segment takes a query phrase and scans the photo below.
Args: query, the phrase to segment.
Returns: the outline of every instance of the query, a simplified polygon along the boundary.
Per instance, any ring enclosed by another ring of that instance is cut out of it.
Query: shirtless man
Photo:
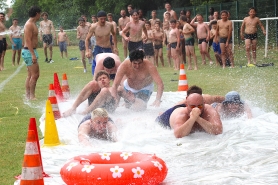
[[[19,25],[18,27],[18,19],[14,18],[13,20],[13,24],[9,29],[11,32],[10,36],[10,40],[12,44],[12,65],[15,66],[15,62],[16,54],[17,52],[17,64],[18,66],[20,61],[21,55],[21,50],[24,45],[24,43],[22,41],[22,29]]]
[[[90,81],[88,84],[86,84],[79,94],[72,106],[72,107],[62,114],[65,118],[71,115],[76,112],[77,107],[83,102],[88,99],[88,107],[85,108],[85,110],[81,111],[81,114],[86,114],[90,113],[94,109],[99,107],[104,108],[109,112],[114,112],[117,107],[117,102],[114,98],[111,93],[110,81],[110,77],[108,73],[105,71],[99,71],[96,75],[95,80]]]
[[[169,21],[168,20],[168,24],[164,24],[164,21],[163,24],[163,28],[164,38],[163,42],[166,47],[167,55],[167,60],[170,68],[171,66],[172,68],[171,53],[171,47],[169,41],[169,34],[171,30],[170,27]]]
[[[187,96],[194,93],[201,94],[203,97],[204,103],[207,104],[215,104],[223,102],[225,99],[225,97],[223,96],[216,95],[202,94],[202,89],[199,87],[195,85],[191,86],[190,86],[187,92]],[[162,126],[166,128],[171,128],[169,120],[170,120],[170,117],[174,110],[180,107],[186,107],[186,105],[187,97],[179,102],[174,106],[167,110],[163,113],[158,116],[155,121],[160,123],[161,125]]]
[[[170,127],[174,130],[174,134],[176,138],[181,138],[188,135],[193,132],[198,131],[204,131],[210,134],[217,135],[222,133],[223,129],[219,114],[217,112],[211,105],[204,103],[204,99],[202,94],[194,93],[187,96],[186,101],[186,107],[181,107],[174,110],[170,117]]]
[[[26,64],[28,73],[27,76],[25,85],[26,89],[26,98],[29,100],[35,100],[35,90],[37,81],[39,77],[38,52],[37,54],[36,48],[38,43],[38,29],[35,22],[39,21],[41,14],[41,9],[35,6],[33,6],[28,10],[29,18],[25,24],[24,31],[24,39],[25,41],[24,48],[22,51],[22,57],[24,61]]]
[[[163,94],[164,86],[163,82],[156,68],[151,62],[144,58],[144,52],[141,50],[135,50],[129,54],[129,58],[124,61],[120,66],[117,72],[112,88],[112,95],[117,98],[117,93],[124,98],[126,107],[136,111],[141,111],[147,109],[147,103],[153,91],[154,86],[153,81],[157,84],[157,91],[156,98],[152,105],[156,107],[160,106],[162,94]],[[120,83],[124,76],[126,76],[126,80],[123,82],[123,86],[119,87]]]
[[[126,16],[126,12],[125,10],[121,10],[120,14],[121,16],[121,18],[119,18],[118,23],[119,34],[120,36],[122,35],[122,31],[125,27],[128,22],[130,22],[130,18]],[[122,36],[122,41],[124,53],[124,58],[127,58],[127,47],[128,43]]]
[[[250,51],[251,49],[252,51],[253,64],[256,64],[256,54],[257,36],[257,26],[259,25],[265,36],[266,34],[266,32],[263,25],[258,17],[256,17],[256,9],[253,7],[252,6],[249,10],[249,16],[244,18],[243,22],[241,26],[241,39],[245,39],[246,54],[248,62],[248,64],[251,64],[251,60]]]
[[[147,38],[149,39],[145,40],[146,37],[145,33],[144,35],[143,33],[142,37],[145,41],[144,41],[143,46],[144,51],[145,55],[145,58],[152,62],[155,66],[154,59],[154,55],[153,38],[154,38],[153,35],[153,30],[151,29],[151,25],[149,21],[147,21],[146,20],[145,25],[147,32],[148,36],[147,34]]]
[[[96,44],[96,39],[94,35],[90,38],[90,41],[91,45],[90,46],[92,51],[92,55],[93,55],[94,48]],[[92,15],[91,17],[92,23],[93,24],[97,22],[97,16],[96,15]],[[92,62],[92,58],[95,56],[92,56],[90,60],[89,63],[92,64],[93,60]]]
[[[184,25],[183,28],[183,33],[185,41],[185,45],[186,53],[188,64],[188,70],[192,70],[191,62],[191,58],[193,58],[194,62],[194,70],[197,70],[197,58],[195,53],[194,42],[194,38],[192,34],[193,32],[194,34],[195,30],[190,24],[186,22],[186,15],[185,17],[184,15],[180,17],[180,23]]]
[[[91,138],[107,140],[114,141],[115,143],[116,139],[117,141],[115,132],[117,130],[111,118],[110,119],[108,113],[105,109],[101,108],[97,108],[93,110],[91,114],[85,117],[81,122],[78,127],[78,138],[80,143],[85,145],[88,146],[92,146],[92,145],[90,141]]]
[[[59,46],[60,50],[61,58],[63,58],[63,51],[65,54],[66,58],[68,58],[67,49],[67,45],[69,45],[69,41],[66,31],[65,33],[62,26],[61,26],[59,27],[60,31],[58,34],[57,45]]]
[[[196,28],[197,30],[198,45],[202,59],[202,64],[205,65],[206,63],[206,57],[210,60],[210,64],[213,64],[212,60],[209,53],[207,49],[207,44],[210,38],[210,32],[209,28],[207,24],[203,22],[203,16],[199,14],[197,14],[192,20],[190,24],[192,26]],[[195,24],[196,18],[198,23],[196,23]]]
[[[85,24],[85,20],[83,18],[79,18],[78,21],[79,26],[77,28],[77,39],[79,39],[79,48],[81,55],[81,60],[83,65],[84,71],[85,74],[87,71],[86,67],[85,52],[85,40],[88,34],[90,27],[86,26]]]
[[[174,70],[179,70],[180,66],[179,48],[180,46],[180,33],[177,27],[176,20],[172,19],[170,22],[171,29],[169,33],[169,39],[168,41],[170,45],[171,49],[171,55],[174,61]]]
[[[157,18],[157,14],[156,10],[153,10],[151,13],[151,17],[153,18],[149,19],[149,21],[151,25],[151,29],[154,30],[155,28],[155,24],[156,22],[160,22],[160,19]]]
[[[114,32],[117,33],[117,25],[115,21],[113,21],[113,14],[112,13],[108,13],[107,16],[107,18],[108,22],[112,24],[114,29]],[[118,51],[116,52],[114,51],[114,47],[112,46],[114,46],[112,34],[110,34],[110,40],[112,52],[116,54],[117,55],[118,55]]]
[[[134,9],[131,13],[132,17],[132,21],[126,24],[125,28],[122,31],[122,36],[128,43],[128,48],[129,52],[139,49],[143,49],[143,45],[142,32],[145,34],[145,38],[144,41],[148,40],[148,36],[144,21],[139,20],[138,12],[135,10]],[[129,37],[127,34],[129,31]]]
[[[115,79],[116,73],[121,63],[119,56],[113,53],[101,53],[96,56],[96,67],[94,73],[95,74],[102,70],[106,71],[110,76],[110,79],[113,80]],[[96,80],[95,77],[94,79]]]
[[[172,9],[170,3],[166,2],[165,5],[166,12],[164,12],[163,16],[165,20],[165,13],[168,12],[170,13],[170,21],[171,19],[178,20],[178,18],[176,12],[173,10]]]
[[[112,53],[111,45],[110,40],[110,34],[112,34],[114,45],[114,51],[118,53],[117,44],[117,40],[116,33],[115,33],[113,25],[107,22],[106,21],[107,14],[103,11],[99,11],[97,14],[98,19],[97,23],[91,25],[90,29],[85,41],[86,51],[86,57],[89,58],[92,56],[92,52],[89,46],[90,40],[90,38],[94,35],[96,38],[96,45],[94,49],[93,55],[94,57],[92,65],[92,72],[94,72],[95,71],[96,63],[95,57],[100,53]]]
[[[130,22],[132,22],[132,18],[133,6],[131,4],[127,6],[127,9],[129,14]]]
[[[159,21],[155,23],[154,28],[153,34],[154,38],[154,43],[155,59],[155,63],[158,68],[158,58],[159,58],[163,67],[164,67],[163,49],[163,47],[164,34],[161,30],[160,26],[160,22]]]
[[[48,14],[47,12],[43,12],[41,15],[43,19],[44,20],[40,22],[40,40],[43,41],[43,45],[45,57],[46,57],[45,62],[51,63],[55,62],[52,59],[52,54],[53,38],[55,41],[56,37],[54,26],[52,21],[48,19]],[[49,48],[50,59],[48,60],[47,48]]]
[[[7,47],[6,36],[5,34],[3,35],[0,34],[0,71],[4,70],[4,58]],[[0,33],[3,32],[5,32],[6,28],[4,24],[5,16],[5,14],[1,12],[0,15]]]
[[[228,56],[231,63],[231,67],[234,67],[234,60],[232,50],[232,38],[231,40],[232,32],[232,23],[229,19],[228,21],[228,15],[227,11],[223,10],[222,12],[221,10],[221,20],[218,20],[217,23],[216,36],[215,34],[216,39],[216,43],[219,40],[221,52],[221,57],[223,69],[225,68],[226,64],[226,56]]]
[[[162,25],[162,29],[165,30],[166,26],[168,29],[170,26],[170,13],[168,12],[166,12],[164,18]]]

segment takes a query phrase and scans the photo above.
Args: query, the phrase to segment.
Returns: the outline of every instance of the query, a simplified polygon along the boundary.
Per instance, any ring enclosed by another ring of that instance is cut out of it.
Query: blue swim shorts
[[[27,66],[29,66],[33,65],[32,58],[32,56],[29,50],[25,48],[24,48],[21,53],[21,55],[23,59]],[[34,49],[34,53],[35,53],[37,59],[39,58],[38,55],[37,51],[35,50],[37,49]]]
[[[12,45],[12,50],[21,50],[22,48],[22,39],[20,38],[12,38],[12,39],[16,46]]]

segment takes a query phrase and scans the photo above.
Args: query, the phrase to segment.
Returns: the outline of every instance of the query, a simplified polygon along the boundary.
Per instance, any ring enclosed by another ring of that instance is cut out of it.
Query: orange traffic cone
[[[178,91],[187,91],[188,89],[187,77],[185,72],[184,65],[185,64],[180,64],[180,74],[179,78]]]
[[[64,99],[67,100],[70,98],[70,91],[67,78],[67,76],[64,72],[62,80],[62,87],[61,87]]]
[[[55,93],[57,97],[58,101],[64,101],[64,99],[62,91],[58,77],[57,73],[54,73],[54,85],[53,83],[54,87]]]
[[[56,96],[55,96],[53,84],[49,84],[49,95],[48,100],[50,100],[52,106],[52,110],[55,118],[56,120],[60,118],[61,118],[61,116],[57,102]]]
[[[34,130],[28,130],[28,134],[26,142],[26,146],[25,150],[23,163],[22,168],[22,172],[21,176],[20,185],[29,185],[33,184],[40,185],[44,185],[43,174],[43,172],[40,159],[36,138]]]

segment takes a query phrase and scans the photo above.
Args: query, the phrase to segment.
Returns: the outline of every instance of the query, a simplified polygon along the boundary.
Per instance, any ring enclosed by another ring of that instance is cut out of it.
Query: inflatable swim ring
[[[87,155],[77,156],[68,161],[61,169],[60,173],[63,180],[67,185],[91,185],[95,184],[100,185],[118,185],[133,184],[144,185],[142,184],[155,185],[161,183],[166,177],[168,170],[164,161],[155,155],[149,154],[144,154],[136,152],[111,152],[109,153],[94,153]]]

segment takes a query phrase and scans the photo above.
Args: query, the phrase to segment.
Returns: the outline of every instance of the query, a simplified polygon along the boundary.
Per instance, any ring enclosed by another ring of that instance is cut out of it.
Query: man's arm
[[[51,27],[54,40],[56,39],[56,34],[54,26],[52,20],[51,23]]]
[[[79,126],[78,131],[78,136],[79,142],[87,146],[91,146],[89,134],[90,130],[90,126],[88,122],[91,120],[88,120],[86,121]]]
[[[180,47],[180,32],[178,28],[176,28],[176,32],[177,42],[176,50],[177,49]]]
[[[130,28],[130,22],[128,22],[122,31],[122,34],[121,34],[123,38],[127,41],[130,39],[126,36],[127,31],[128,32]]]
[[[145,23],[143,21],[143,25],[142,29],[143,27],[143,32],[145,35],[146,36],[145,40],[148,40],[148,35],[147,30],[145,26]]]
[[[111,94],[114,98],[118,99],[118,97],[117,90],[121,82],[121,81],[125,75],[126,67],[125,67],[127,62],[131,62],[129,60],[125,60],[119,67],[116,74],[111,90]]]
[[[229,42],[232,36],[232,32],[233,28],[232,27],[232,21],[229,21],[229,26],[228,33],[228,37],[226,42],[226,46],[230,45],[229,44]]]
[[[147,62],[149,62],[148,66],[149,64],[148,70],[149,68],[149,73],[150,73],[154,82],[156,83],[157,87],[157,91],[156,98],[152,105],[156,107],[159,107],[161,102],[162,94],[163,94],[164,86],[163,82],[158,72],[156,67],[149,61]]]
[[[77,98],[74,103],[70,109],[63,113],[63,116],[66,117],[71,115],[75,112],[77,107],[89,97],[92,92],[96,92],[100,89],[98,83],[96,81],[92,81],[88,83],[82,90],[79,94]]]
[[[248,119],[251,119],[253,117],[252,114],[250,107],[245,103],[244,106],[244,110],[247,115]]]
[[[42,42],[42,36],[43,32],[42,27],[42,20],[40,23],[40,29],[39,27],[40,32],[39,30],[40,39]]]
[[[201,113],[201,111],[197,108],[192,109],[192,111],[190,114],[190,116],[187,115],[187,108],[178,108],[174,110],[170,117],[170,123],[171,127],[174,131],[174,134],[176,138],[181,138],[185,136],[189,135],[196,120],[199,116]]]
[[[244,18],[244,19],[241,26],[240,31],[240,35],[242,40],[244,40],[244,34],[245,22],[246,18]]]
[[[197,27],[197,23],[196,25],[195,21],[197,17],[196,15],[192,20],[191,19],[190,25],[194,27]]]
[[[207,33],[206,41],[209,41],[210,37],[210,30],[207,24],[205,24],[205,28]]]
[[[264,35],[266,35],[266,32],[264,27],[259,18],[258,19],[258,24],[260,27]]]
[[[208,118],[203,118],[199,116],[196,121],[196,122],[200,124],[200,125],[207,133],[216,135],[221,134],[223,130],[222,123],[220,119],[220,117],[216,110],[210,105],[206,104],[204,104],[205,108],[204,111],[206,111],[207,117]]]
[[[91,50],[89,46],[90,42],[90,38],[94,35],[95,27],[97,25],[93,24],[90,28],[85,40],[85,44],[86,52],[85,54],[87,58],[91,58],[92,54]]]
[[[10,26],[9,31],[11,31],[11,34],[9,36],[10,41],[13,46],[15,46],[15,44],[12,39],[12,34],[13,36],[12,32],[13,34],[12,26],[11,28]]]
[[[115,30],[113,24],[111,24],[111,31],[113,39],[114,45],[114,51],[117,52],[118,51],[117,44],[117,38]]]

